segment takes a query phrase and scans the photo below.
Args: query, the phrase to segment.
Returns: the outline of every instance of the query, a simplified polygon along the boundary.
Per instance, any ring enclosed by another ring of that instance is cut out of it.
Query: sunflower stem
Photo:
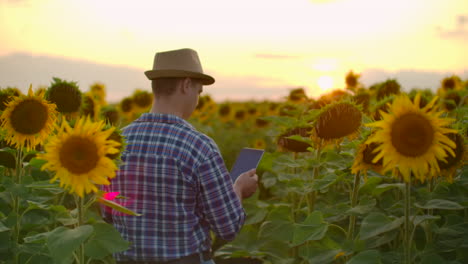
[[[355,174],[354,181],[353,190],[351,200],[351,208],[353,208],[356,206],[358,198],[358,193],[360,182],[360,171],[359,171]],[[350,240],[354,238],[354,232],[356,217],[355,215],[350,215],[349,225],[348,234],[348,240]]]
[[[20,185],[21,183],[22,171],[22,151],[21,147],[17,149],[16,162],[16,171],[14,181],[16,185]],[[17,219],[16,224],[12,233],[14,239],[13,240],[15,243],[15,247],[18,248],[19,244],[20,227],[20,223],[19,219]],[[14,211],[16,217],[19,217],[20,203],[20,196],[16,193],[14,194],[13,205],[13,213]],[[19,263],[19,255],[18,250],[15,250],[14,259],[14,264]]]
[[[405,203],[404,208],[405,212],[404,233],[404,241],[405,239],[404,248],[404,255],[405,259],[404,263],[406,264],[410,264],[411,262],[411,255],[410,226],[410,216],[409,218],[410,210],[410,193],[411,183],[410,181],[406,182],[405,180],[405,196],[404,194]]]
[[[310,202],[308,203],[309,207],[309,211],[310,213],[314,211],[315,204],[316,198],[316,191],[312,190],[312,191],[309,196],[309,200]],[[319,162],[320,160],[321,153],[322,147],[322,139],[320,139],[320,141],[317,147],[316,154],[316,158]],[[314,168],[313,179],[312,177],[312,182],[318,178],[319,176],[319,168],[318,166]]]
[[[83,211],[84,199],[80,196],[79,195],[77,204],[78,210],[78,226],[82,226],[84,223],[84,215],[83,217],[84,209]],[[79,261],[79,264],[84,264],[85,262],[84,249],[84,245],[83,243],[80,245],[78,257]]]
[[[431,200],[432,198],[432,194],[434,187],[434,183],[435,177],[433,177],[429,179],[429,185],[428,183],[429,192],[431,196]],[[430,243],[432,242],[432,232],[430,228],[427,228],[427,242]],[[433,215],[433,209],[427,209],[427,214],[431,216]]]

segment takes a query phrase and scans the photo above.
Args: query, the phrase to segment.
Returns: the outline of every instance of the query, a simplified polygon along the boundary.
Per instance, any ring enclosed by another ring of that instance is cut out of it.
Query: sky
[[[332,90],[343,88],[346,73],[351,70],[361,74],[361,81],[366,85],[392,78],[402,78],[402,86],[408,90],[415,87],[436,89],[444,76],[457,75],[468,80],[468,0],[294,0],[240,0],[232,1],[214,0],[180,1],[139,0],[131,1],[103,0],[0,0],[0,87],[13,86],[25,90],[30,82],[34,86],[49,85],[53,76],[78,81],[84,92],[94,80],[107,85],[109,100],[118,100],[130,94],[137,88],[150,90],[150,84],[142,73],[151,69],[155,52],[183,48],[192,48],[198,51],[205,72],[215,77],[217,83],[204,89],[217,100],[235,99],[275,99],[286,96],[290,88],[303,87],[311,98]]]

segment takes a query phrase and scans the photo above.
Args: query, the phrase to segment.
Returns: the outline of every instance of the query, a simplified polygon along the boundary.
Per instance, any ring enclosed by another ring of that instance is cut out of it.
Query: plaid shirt
[[[122,130],[127,144],[122,156],[123,163],[109,186],[103,186],[105,192],[118,192],[128,199],[120,199],[116,201],[143,216],[129,216],[108,208],[104,209],[104,217],[112,218],[113,224],[125,239],[132,242],[129,250],[115,254],[116,260],[165,261],[179,258],[211,249],[210,230],[214,231],[216,235],[225,240],[233,240],[244,223],[245,214],[240,201],[234,192],[232,180],[216,144],[211,138],[195,130],[188,122],[174,115],[146,113]]]

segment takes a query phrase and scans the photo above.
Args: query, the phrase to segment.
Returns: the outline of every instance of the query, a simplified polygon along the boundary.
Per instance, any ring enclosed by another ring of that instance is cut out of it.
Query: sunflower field
[[[308,97],[303,88],[292,89],[279,101],[216,102],[208,95],[201,96],[198,105],[189,122],[217,142],[229,170],[242,147],[266,149],[258,168],[259,188],[254,196],[242,201],[248,218],[234,241],[228,242],[214,237],[213,250],[216,263],[304,264],[309,263],[381,263],[468,264],[468,172],[467,168],[468,100],[468,81],[455,76],[444,77],[437,92],[414,89],[406,93],[394,78],[366,87],[359,80],[360,75],[351,72],[345,77],[346,87],[313,99]],[[130,244],[101,216],[100,209],[107,207],[138,217],[138,213],[125,209],[125,198],[118,193],[102,193],[100,186],[111,184],[121,160],[120,155],[126,144],[120,130],[150,108],[153,101],[151,91],[137,90],[116,104],[107,102],[105,85],[97,82],[85,90],[75,82],[54,78],[49,87],[28,90],[27,95],[14,87],[0,88],[0,264],[71,263],[87,264],[114,263],[113,253],[126,250]]]

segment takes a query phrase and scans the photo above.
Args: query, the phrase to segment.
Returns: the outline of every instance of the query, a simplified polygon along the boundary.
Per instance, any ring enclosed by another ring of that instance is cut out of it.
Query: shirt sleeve
[[[223,160],[219,152],[215,152],[199,166],[197,170],[200,184],[201,207],[206,220],[209,224],[211,229],[219,237],[225,240],[230,241],[234,239],[244,223],[246,215],[240,201],[234,191],[232,180],[229,173],[226,168]]]

